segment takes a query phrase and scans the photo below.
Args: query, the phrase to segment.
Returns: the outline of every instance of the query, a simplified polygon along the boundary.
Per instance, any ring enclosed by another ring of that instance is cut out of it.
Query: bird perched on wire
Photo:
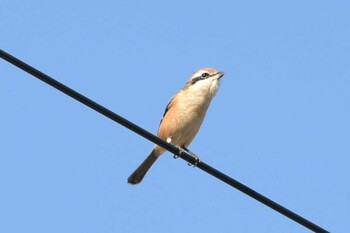
[[[205,68],[195,71],[183,88],[176,94],[172,97],[166,108],[159,126],[158,133],[158,137],[174,145],[186,150],[196,135],[203,121],[211,101],[215,95],[219,87],[220,79],[223,77],[224,73],[211,68]],[[157,145],[155,145],[149,155],[135,171],[128,177],[128,183],[132,184],[136,184],[140,183],[149,169],[159,156],[165,152],[165,149]]]

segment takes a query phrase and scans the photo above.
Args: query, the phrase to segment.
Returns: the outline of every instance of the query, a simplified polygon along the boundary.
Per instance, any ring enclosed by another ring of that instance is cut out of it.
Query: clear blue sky
[[[180,89],[195,70],[209,66],[225,72],[221,87],[210,108],[202,128],[190,148],[200,156],[202,160],[308,219],[333,232],[348,232],[350,207],[350,142],[350,1],[293,1],[289,3],[278,1],[180,1],[171,4],[160,1],[57,1],[30,1],[4,0],[0,9],[0,44],[1,48],[148,130],[155,133],[166,105],[171,96]],[[151,143],[57,91],[6,62],[0,60],[1,131],[0,136],[0,232],[12,233],[113,232],[310,232],[303,227],[197,169],[188,167],[184,160],[174,160],[168,152],[155,165],[141,184],[137,186],[128,185],[125,180],[152,148]]]

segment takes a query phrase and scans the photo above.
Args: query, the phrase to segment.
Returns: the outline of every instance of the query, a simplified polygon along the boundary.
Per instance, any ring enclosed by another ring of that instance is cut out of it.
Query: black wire
[[[86,105],[105,116],[131,130],[165,149],[197,167],[224,182],[271,208],[309,229],[315,232],[326,233],[326,230],[275,202],[232,178],[201,161],[198,161],[197,158],[192,155],[188,152],[184,151],[161,139],[156,136],[124,118],[86,97],[52,78],[31,66],[16,58],[2,50],[0,50],[0,57],[12,64],[32,75],[44,82],[82,103]]]

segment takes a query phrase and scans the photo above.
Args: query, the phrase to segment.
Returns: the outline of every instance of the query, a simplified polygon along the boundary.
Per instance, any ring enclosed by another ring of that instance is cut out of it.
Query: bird
[[[157,136],[162,139],[181,149],[188,150],[187,148],[197,134],[201,126],[213,97],[215,96],[219,88],[220,80],[224,75],[224,72],[220,72],[212,68],[202,68],[193,73],[182,89],[172,97],[166,107],[158,129]],[[149,169],[159,157],[161,155],[167,150],[155,144],[151,152],[141,164],[128,178],[128,183],[135,185],[141,182]]]

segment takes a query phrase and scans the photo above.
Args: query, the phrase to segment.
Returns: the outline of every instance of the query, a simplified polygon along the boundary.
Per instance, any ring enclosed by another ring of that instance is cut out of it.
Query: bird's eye
[[[203,73],[201,76],[204,78],[208,76],[210,74],[206,73]]]

